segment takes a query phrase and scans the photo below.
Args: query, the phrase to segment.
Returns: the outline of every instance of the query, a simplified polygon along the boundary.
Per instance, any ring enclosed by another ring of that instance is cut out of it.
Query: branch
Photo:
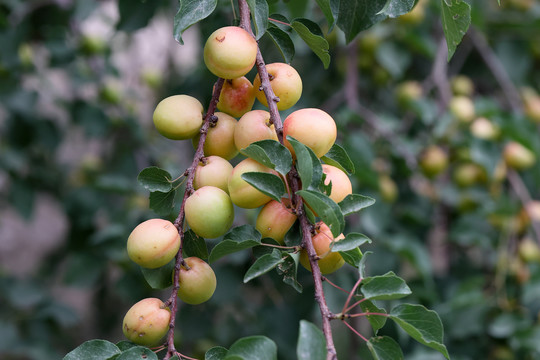
[[[187,199],[194,191],[193,184],[196,169],[200,160],[204,157],[204,145],[207,135],[208,130],[211,124],[216,122],[217,118],[214,115],[224,81],[225,80],[219,77],[215,84],[211,100],[200,131],[200,137],[198,145],[193,158],[192,165],[185,171],[186,179],[186,185],[184,195],[179,213],[174,223],[180,236],[180,248],[176,255],[175,262],[173,286],[172,294],[165,304],[171,309],[171,317],[169,325],[169,330],[167,336],[167,353],[163,360],[167,360],[177,354],[174,343],[174,332],[176,316],[178,309],[178,303],[177,294],[179,287],[179,273],[182,265],[186,265],[182,255],[184,240],[184,229],[185,203]]]
[[[315,289],[315,298],[319,305],[322,318],[323,328],[323,332],[326,340],[327,354],[327,360],[337,360],[337,356],[331,330],[330,321],[333,316],[327,305],[322,284],[322,275],[317,260],[317,256],[311,238],[311,226],[303,210],[303,202],[301,197],[295,193],[300,189],[299,184],[299,178],[294,165],[288,175],[289,183],[293,196],[291,200],[296,209],[298,218],[302,229],[302,246],[307,252],[311,266]],[[284,144],[283,133],[283,124],[277,106],[278,99],[273,92],[270,81],[260,49],[257,50],[256,67],[261,80],[261,87],[267,100],[270,116],[270,120],[273,124],[280,143]],[[250,19],[250,13],[249,8],[245,0],[238,0],[240,16],[240,26],[247,31],[253,36]]]
[[[520,97],[519,92],[513,83],[504,67],[494,52],[490,47],[485,37],[473,27],[468,30],[468,35],[481,57],[496,79],[505,95],[505,96],[512,111],[517,112],[521,111],[522,105],[521,97]]]
[[[448,53],[446,41],[443,37],[440,39],[438,47],[432,70],[430,76],[439,93],[439,113],[441,114],[445,111],[452,96],[449,82],[448,81],[448,70],[447,55]]]
[[[410,169],[414,171],[418,166],[416,158],[403,143],[399,137],[391,130],[383,127],[379,125],[381,122],[376,114],[367,108],[361,105],[358,100],[359,98],[358,87],[357,46],[357,42],[353,42],[348,46],[347,61],[347,73],[345,87],[345,98],[347,106],[365,120],[365,121],[374,131],[377,135],[383,138],[395,147],[405,160]]]

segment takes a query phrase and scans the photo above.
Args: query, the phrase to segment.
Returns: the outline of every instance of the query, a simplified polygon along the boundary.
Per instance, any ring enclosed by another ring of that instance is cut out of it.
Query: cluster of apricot
[[[203,149],[204,154],[195,170],[193,185],[194,191],[185,202],[185,220],[190,229],[201,238],[217,238],[224,235],[232,225],[234,217],[234,206],[250,209],[262,207],[256,221],[256,228],[264,238],[271,238],[283,245],[286,234],[298,219],[289,198],[283,198],[281,202],[276,201],[244,180],[241,175],[250,172],[267,173],[282,177],[286,185],[286,179],[277,172],[248,157],[233,167],[229,161],[253,143],[262,140],[279,141],[268,111],[252,109],[256,97],[263,105],[268,106],[259,75],[251,83],[245,76],[254,66],[258,50],[257,42],[248,32],[239,27],[230,26],[219,29],[212,33],[204,46],[204,60],[207,67],[216,76],[226,79],[221,91],[214,120],[208,129]],[[138,264],[147,268],[161,267],[171,261],[179,250],[180,240],[177,227],[167,220],[151,219],[137,226],[129,237],[127,245],[129,257]],[[203,123],[203,105],[196,99],[187,95],[175,95],[164,99],[156,107],[153,118],[156,129],[165,137],[175,140],[192,139],[194,146],[198,144]],[[292,112],[283,122],[284,139],[289,135],[310,148],[318,158],[326,154],[335,143],[337,132],[336,124],[331,116],[319,109],[307,108]],[[159,299],[145,299],[132,307],[125,316],[123,328],[125,336],[134,342],[146,345],[154,344],[167,332],[170,313]],[[187,267],[180,270],[178,295],[185,303],[198,304],[210,299],[216,287],[216,278],[210,266],[200,258],[186,258]],[[296,104],[302,94],[302,81],[296,70],[286,63],[273,63],[266,66],[273,92],[280,99],[277,103],[278,110],[285,110]],[[319,221],[312,237],[322,274],[333,272],[345,263],[339,252],[330,252],[332,242],[342,239],[343,234],[335,239],[327,225]],[[337,167],[324,164],[325,184],[332,182],[330,198],[337,203],[353,192],[348,175]],[[308,257],[303,251],[299,260],[307,269],[311,269]],[[283,141],[294,158],[294,150],[289,141]]]

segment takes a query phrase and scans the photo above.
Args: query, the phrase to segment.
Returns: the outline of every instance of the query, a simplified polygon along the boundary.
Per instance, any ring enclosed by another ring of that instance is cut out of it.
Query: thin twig
[[[342,309],[342,312],[340,313],[344,314],[347,310],[345,309],[347,309],[352,298],[355,294],[357,288],[358,288],[361,283],[363,279],[360,277],[354,285]]]
[[[439,93],[439,114],[441,114],[446,110],[452,96],[450,86],[448,79],[448,68],[447,57],[448,53],[446,41],[443,37],[440,39],[434,62],[430,76]]]
[[[484,35],[479,32],[472,26],[471,26],[468,32],[468,36],[470,39],[485,63],[492,73],[504,93],[509,105],[513,112],[520,112],[522,108],[522,101],[519,92],[513,83],[504,67],[493,50],[490,47]]]
[[[360,104],[359,100],[358,88],[357,43],[353,42],[348,46],[347,61],[347,73],[345,85],[345,99],[348,107],[364,119],[368,126],[372,128],[376,135],[383,138],[395,147],[405,160],[410,169],[413,170],[418,167],[416,157],[403,143],[399,137],[391,130],[380,125],[381,121],[375,113]]]
[[[361,334],[356,330],[349,324],[344,320],[342,322],[354,333],[365,341],[368,342],[368,339]]]

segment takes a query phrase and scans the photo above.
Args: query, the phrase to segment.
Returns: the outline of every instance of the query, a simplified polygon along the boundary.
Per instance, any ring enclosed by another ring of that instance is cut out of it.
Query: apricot
[[[211,156],[213,155],[221,157],[229,161],[239,153],[234,143],[234,132],[237,121],[236,119],[229,115],[221,112],[217,112],[213,115],[217,116],[218,120],[215,126],[210,126],[208,130],[206,140],[203,149],[205,156]],[[197,148],[200,137],[200,134],[195,136],[192,141],[194,148]]]
[[[323,173],[327,175],[323,184],[328,185],[331,181],[332,185],[331,192],[329,196],[331,199],[337,203],[341,202],[347,195],[352,194],[352,185],[349,178],[345,172],[335,166],[324,164],[322,166]]]
[[[153,114],[153,121],[156,128],[160,134],[170,139],[177,140],[190,139],[198,134],[203,122],[203,105],[196,99],[187,95],[175,95],[163,99],[157,106]]]
[[[291,152],[294,157],[294,150],[286,138],[287,136],[291,136],[303,144],[311,148],[317,157],[321,157],[327,153],[334,144],[337,136],[337,129],[336,124],[332,117],[322,110],[314,108],[307,108],[295,111],[288,116],[284,121],[283,126],[284,144]]]
[[[189,268],[189,270],[183,266],[180,268],[179,279],[179,286],[178,295],[181,300],[188,304],[195,305],[208,301],[216,290],[217,282],[215,274],[211,267],[204,261],[196,257],[189,257],[184,259],[185,262]]]
[[[247,158],[235,166],[228,182],[229,193],[232,201],[235,205],[244,208],[256,208],[265,204],[271,200],[271,198],[258,190],[241,178],[242,174],[249,172],[263,172],[275,174],[277,175],[277,172],[261,164],[250,158]]]
[[[534,153],[530,150],[518,142],[513,141],[506,144],[503,153],[503,157],[507,165],[508,166],[517,170],[524,170],[529,168],[534,165],[536,161],[536,157]]]
[[[233,205],[229,196],[226,192],[219,188],[212,186],[203,186],[190,195],[185,203],[185,218],[190,228],[198,235],[204,238],[216,238],[223,235],[228,231],[232,224],[234,219],[234,210]]]
[[[166,264],[174,258],[180,247],[180,237],[177,229],[170,221],[156,218],[148,220],[138,225],[130,234],[127,241],[127,249],[128,255],[134,262],[143,267],[152,269],[160,267]]]
[[[232,79],[225,81],[222,88],[217,106],[219,110],[237,118],[240,117],[252,109],[255,99],[255,92],[254,87],[250,81],[245,77],[241,77]]]
[[[343,266],[344,260],[338,252],[331,252],[330,247],[333,241],[338,241],[345,238],[343,234],[334,239],[330,229],[327,225],[322,222],[318,222],[315,228],[316,234],[312,238],[312,242],[317,255],[319,257],[318,264],[322,274],[329,274],[336,271]],[[311,266],[309,261],[309,257],[305,249],[303,249],[300,254],[300,262],[307,270],[311,271]]]
[[[213,186],[219,188],[228,193],[228,179],[234,167],[226,160],[217,156],[209,156],[202,159],[199,163],[195,171],[193,185],[196,190],[205,186]]]
[[[262,207],[261,211],[260,211],[256,220],[256,229],[261,233],[263,238],[271,238],[284,245],[284,238],[287,233],[295,222],[297,218],[290,207],[290,201],[285,198],[280,202],[272,200]]]
[[[288,109],[296,104],[300,98],[302,93],[302,81],[300,76],[296,70],[291,66],[285,63],[273,63],[266,65],[266,69],[269,75],[271,87],[275,95],[279,98],[279,102],[277,102],[277,107],[280,111]],[[253,81],[253,85],[257,99],[268,108],[268,103],[264,91],[260,90],[261,84],[261,80],[258,73]]]
[[[169,310],[159,298],[147,298],[138,302],[131,307],[126,314],[123,320],[123,324],[122,328],[124,334],[127,339],[137,344],[145,346],[153,346],[158,344],[159,340],[165,336],[169,329],[169,325],[171,314]]]
[[[249,72],[255,63],[258,46],[254,38],[246,31],[240,27],[232,26],[228,26],[219,29],[213,32],[209,37],[205,45],[203,53],[204,61],[208,69],[216,76],[226,79],[234,79],[243,76]]]
[[[241,117],[237,123],[234,132],[234,142],[237,149],[241,152],[253,142],[263,140],[273,140],[278,141],[277,135],[274,128],[274,125],[270,123],[270,115],[267,111],[261,110],[254,110],[248,112]]]

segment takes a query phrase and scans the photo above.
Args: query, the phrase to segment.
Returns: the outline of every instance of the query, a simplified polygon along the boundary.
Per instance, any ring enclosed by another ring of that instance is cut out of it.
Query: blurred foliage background
[[[538,208],[527,213],[523,206],[540,197],[540,96],[540,2],[533,0],[472,1],[473,24],[451,61],[447,63],[437,1],[421,1],[411,14],[385,21],[364,32],[348,46],[337,29],[327,34],[332,61],[328,71],[301,41],[295,37],[296,55],[292,63],[304,80],[304,93],[299,103],[281,116],[301,107],[321,107],[338,121],[339,140],[352,157],[357,170],[353,180],[355,192],[375,197],[378,202],[348,223],[349,231],[361,231],[373,239],[367,264],[370,276],[392,270],[406,279],[415,294],[406,301],[425,304],[439,313],[445,326],[445,342],[453,359],[538,359],[540,355],[540,241]],[[125,249],[126,237],[139,222],[155,216],[148,208],[148,195],[135,179],[142,168],[156,164],[176,176],[182,174],[192,159],[192,143],[170,141],[158,135],[150,120],[157,101],[174,94],[190,94],[207,105],[215,79],[202,63],[202,44],[211,31],[234,22],[230,1],[220,1],[216,13],[184,34],[185,46],[178,45],[172,38],[173,17],[177,9],[176,1],[1,0],[0,7],[0,357],[4,359],[57,359],[89,338],[121,339],[121,322],[126,309],[145,296],[169,296],[150,290],[137,266],[129,261]],[[200,357],[210,345],[228,346],[239,337],[263,333],[277,342],[281,359],[294,359],[299,319],[319,320],[318,308],[313,298],[311,275],[302,269],[298,275],[305,289],[300,295],[271,274],[243,285],[243,275],[253,260],[249,252],[242,252],[213,263],[219,285],[212,300],[200,306],[182,305],[178,319],[180,352]],[[315,2],[306,0],[271,1],[271,12],[310,18],[328,30]],[[537,161],[523,170],[506,169],[501,162],[504,146],[514,140],[533,152]],[[337,323],[333,331],[342,359],[361,358],[367,351],[359,338]],[[442,358],[409,339],[390,325],[382,330],[399,340],[409,359],[422,360]],[[427,176],[420,163],[428,145],[438,145],[449,164],[437,176]],[[280,54],[267,36],[259,42],[267,63],[281,61]],[[332,274],[332,281],[350,289],[355,280],[354,268]],[[254,222],[257,211],[239,211],[236,223]],[[330,304],[343,304],[343,295],[331,287],[326,292]],[[367,332],[370,326],[360,322],[357,326]]]

